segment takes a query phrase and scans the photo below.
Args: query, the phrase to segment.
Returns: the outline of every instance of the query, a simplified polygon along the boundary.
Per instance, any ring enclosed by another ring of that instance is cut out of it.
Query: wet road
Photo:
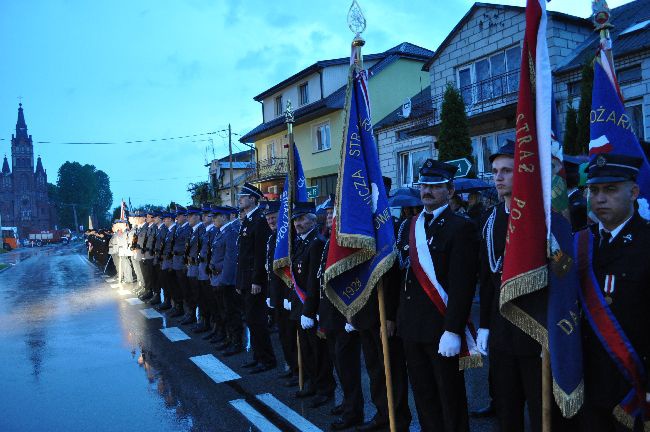
[[[240,366],[248,354],[219,359],[212,345],[192,335],[188,328],[180,329],[137,300],[131,292],[110,282],[81,253],[81,246],[56,246],[18,251],[0,255],[0,262],[15,262],[14,266],[0,274],[0,358],[3,366],[0,370],[0,431],[127,431],[144,430],[167,431],[309,431],[328,430],[333,417],[328,414],[331,405],[317,410],[308,408],[305,402],[291,397],[295,389],[282,386],[275,371],[249,377]],[[477,408],[486,404],[485,368],[466,374],[470,408]],[[493,422],[488,420],[472,421],[471,431],[491,431]],[[366,407],[366,417],[371,418],[375,410],[369,403]],[[414,407],[412,430],[419,430]],[[364,375],[364,394],[368,395],[368,381]],[[280,349],[274,334],[276,353]]]

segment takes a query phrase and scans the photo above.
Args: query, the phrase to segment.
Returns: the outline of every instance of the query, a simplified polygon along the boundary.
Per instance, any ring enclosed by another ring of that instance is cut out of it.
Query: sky
[[[10,139],[15,130],[18,104],[22,100],[29,133],[33,135],[35,157],[41,155],[50,183],[56,183],[57,169],[68,160],[93,165],[109,174],[115,205],[130,198],[134,206],[146,204],[190,203],[187,183],[208,180],[207,161],[228,155],[227,127],[230,122],[233,132],[242,135],[262,122],[261,105],[252,97],[319,60],[348,56],[352,35],[345,22],[350,0],[289,1],[247,0],[1,0],[0,7],[0,157],[10,154]],[[474,2],[464,0],[358,0],[367,20],[365,54],[382,52],[403,42],[410,42],[434,51]],[[552,0],[547,8],[586,18],[591,13],[589,0]],[[68,145],[72,142],[109,142],[115,145]],[[234,152],[247,149],[233,135]],[[153,142],[148,140],[190,136],[196,137]],[[613,0],[607,3],[613,8],[629,1]],[[497,3],[525,6],[524,0]],[[139,139],[143,143],[125,143]]]

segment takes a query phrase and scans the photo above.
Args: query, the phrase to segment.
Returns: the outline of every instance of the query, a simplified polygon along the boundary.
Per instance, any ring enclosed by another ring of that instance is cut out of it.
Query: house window
[[[266,144],[266,157],[268,161],[272,161],[274,159],[275,155],[275,140],[272,140]]]
[[[300,105],[304,105],[308,103],[309,101],[308,87],[308,83],[304,83],[299,86],[300,98]]]
[[[581,93],[581,81],[575,81],[567,84],[567,86],[568,94],[569,98],[573,98],[580,97]]]
[[[322,151],[331,149],[330,134],[330,126],[329,122],[325,122],[316,126],[314,129],[314,151]]]
[[[283,115],[283,105],[282,96],[277,96],[275,99],[275,111],[276,117],[279,116]]]
[[[639,141],[645,141],[645,133],[643,111],[643,106],[640,101],[634,104],[628,104],[625,106],[626,114],[629,116],[632,130]]]
[[[432,156],[429,148],[420,148],[398,154],[399,168],[399,178],[401,187],[410,187],[419,180],[419,170],[426,160]]]
[[[411,138],[411,134],[410,131],[406,130],[400,130],[395,132],[396,139],[399,141],[404,140]]]
[[[505,145],[508,140],[515,140],[515,130],[507,130],[485,135],[472,137],[472,144],[474,163],[476,170],[478,174],[487,175],[491,172],[491,166],[489,158],[492,154],[496,153],[501,146]]]
[[[634,82],[641,81],[642,77],[641,70],[641,65],[637,65],[628,68],[617,70],[617,78],[620,85],[630,84]]]
[[[466,105],[468,106],[518,91],[519,77],[517,72],[520,68],[521,56],[521,49],[518,45],[503,51],[499,52],[458,69],[458,85]]]

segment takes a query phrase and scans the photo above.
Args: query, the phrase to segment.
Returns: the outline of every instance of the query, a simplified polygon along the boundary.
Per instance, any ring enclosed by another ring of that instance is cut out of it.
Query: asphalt
[[[127,285],[117,286],[86,259],[81,244],[19,250],[0,255],[0,262],[10,263],[11,267],[0,274],[0,379],[0,431],[126,431],[145,430],[168,431],[326,431],[334,418],[329,413],[331,404],[319,409],[307,408],[307,402],[293,397],[296,388],[286,388],[278,377],[278,370],[250,376],[240,365],[250,357],[249,353],[221,359],[212,346],[186,328],[179,328],[188,339],[172,341],[161,330],[179,326],[163,317],[146,317],[148,306],[137,301]],[[466,383],[470,410],[487,404],[487,367],[466,372]],[[479,432],[496,430],[493,419],[471,419],[471,431]],[[411,430],[420,430],[412,397],[411,406],[414,419]],[[369,399],[368,378],[363,372],[364,395]],[[368,400],[365,408],[367,420],[375,413]],[[280,352],[278,339],[274,333],[273,338],[276,353]],[[337,391],[336,400],[341,401],[341,393]]]

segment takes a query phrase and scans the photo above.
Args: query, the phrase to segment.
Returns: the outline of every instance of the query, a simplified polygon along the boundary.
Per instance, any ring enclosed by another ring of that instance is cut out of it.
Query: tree
[[[95,172],[96,182],[96,190],[95,197],[92,208],[93,213],[97,219],[99,226],[104,226],[110,223],[108,219],[109,213],[113,199],[113,195],[110,186],[110,181],[108,176],[103,170],[98,170]]]
[[[210,184],[206,181],[201,182],[191,183],[187,186],[187,191],[191,194],[192,200],[194,205],[200,205],[203,203],[215,203],[215,200],[211,193],[210,188]]]
[[[578,144],[578,137],[577,110],[569,103],[565,120],[565,133],[563,149],[565,154],[572,155],[578,155],[582,153],[580,146]]]
[[[440,133],[438,137],[438,159],[442,161],[447,161],[462,158],[467,158],[473,161],[471,141],[465,105],[459,90],[454,87],[451,83],[448,83],[445,90],[441,110],[441,114]]]
[[[587,61],[583,66],[581,74],[581,91],[580,102],[577,115],[577,136],[576,143],[578,154],[587,154],[588,152],[590,139],[590,116],[592,100],[593,80],[594,78],[593,65],[592,61]]]

